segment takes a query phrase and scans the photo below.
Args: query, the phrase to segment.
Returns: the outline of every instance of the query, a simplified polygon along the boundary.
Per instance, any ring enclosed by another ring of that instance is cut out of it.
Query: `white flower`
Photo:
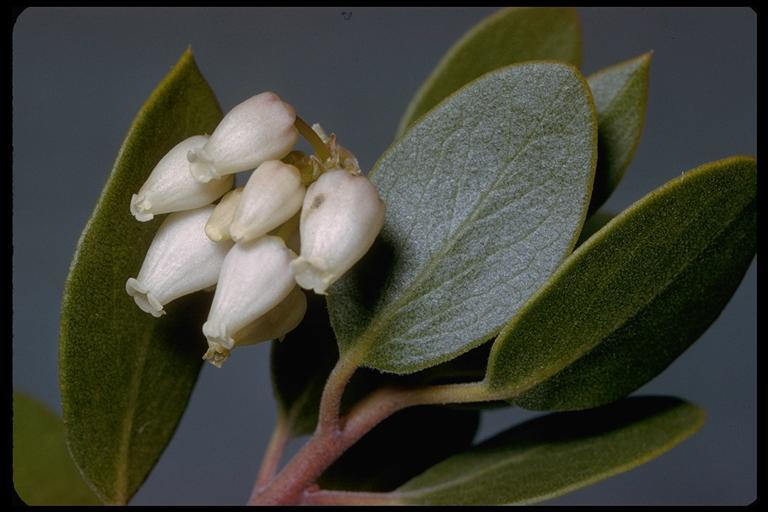
[[[236,333],[233,337],[237,346],[256,344],[265,341],[282,338],[299,325],[307,310],[307,300],[305,294],[297,285],[292,290],[287,297],[267,313]]]
[[[287,334],[298,326],[304,317],[307,307],[307,300],[305,295],[298,286],[294,286],[288,296],[272,309],[233,335],[234,343],[233,347],[255,344],[274,339],[282,339]],[[203,357],[219,368],[225,360],[231,350],[217,343],[211,343],[210,348]]]
[[[232,239],[238,243],[252,240],[262,236],[281,225],[293,216],[301,209],[306,189],[302,183],[300,172],[297,168],[279,161],[270,160],[261,164],[251,175],[244,189],[229,229]]]
[[[215,207],[208,206],[202,208],[174,213],[168,216],[161,225],[152,242],[137,277],[127,279],[126,290],[142,310],[158,317],[164,314],[164,305],[179,297],[208,288],[216,284],[223,261],[232,243],[216,244],[205,235],[204,226]]]
[[[366,253],[383,226],[385,207],[374,185],[364,175],[353,175],[344,170],[332,170],[324,173],[309,187],[305,196],[300,223],[301,255],[291,265],[299,285],[306,289],[312,289],[319,294],[325,294],[328,287],[340,277]]]
[[[205,136],[193,136],[179,143],[166,154],[157,164],[137,194],[133,194],[130,205],[131,212],[137,220],[143,222],[151,220],[155,215],[198,208],[210,204],[233,187],[234,176],[229,176],[203,184],[190,175],[188,162],[186,156],[188,151],[202,147],[209,139]]]
[[[294,124],[296,115],[293,107],[281,101],[277,95],[271,92],[265,92],[252,97],[236,106],[224,117],[212,134],[207,144],[201,148],[190,150],[187,155],[191,172],[195,179],[204,182],[226,175],[256,168],[264,161],[279,159],[288,154],[297,141],[298,132]]]
[[[226,194],[215,207],[205,227],[205,232],[211,240],[218,242],[231,239],[229,228],[240,200],[243,191],[243,187],[237,187]]]
[[[287,248],[283,240],[275,236],[266,236],[250,242],[236,244],[229,251],[222,266],[217,287],[207,321],[203,326],[203,332],[215,353],[217,348],[231,350],[235,343],[233,335],[269,311],[285,299],[295,286],[289,263],[295,258],[295,253]]]

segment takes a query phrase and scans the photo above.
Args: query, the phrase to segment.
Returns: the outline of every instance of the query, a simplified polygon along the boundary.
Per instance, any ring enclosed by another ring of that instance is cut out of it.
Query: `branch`
[[[306,490],[301,505],[397,505],[396,493],[356,492],[329,490]]]
[[[273,481],[267,487],[254,493],[248,504],[273,505],[297,504],[307,499],[309,488],[318,477],[350,447],[382,421],[401,409],[418,405],[479,402],[500,399],[488,391],[485,381],[471,383],[438,385],[418,388],[383,388],[373,393],[356,405],[341,422],[338,415],[338,403],[330,406],[328,400],[339,400],[352,372],[342,370],[343,364],[336,364],[339,370],[334,379],[330,379],[323,396],[326,417],[322,416],[314,435]],[[323,421],[330,422],[331,428],[323,428]]]

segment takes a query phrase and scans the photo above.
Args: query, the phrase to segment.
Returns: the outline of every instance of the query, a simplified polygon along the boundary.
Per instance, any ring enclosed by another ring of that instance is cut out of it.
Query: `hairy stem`
[[[498,398],[489,394],[484,381],[470,383],[437,385],[415,388],[382,388],[374,392],[359,403],[348,414],[344,423],[343,438],[352,440],[350,446],[388,417],[401,410],[412,406],[457,403],[467,403],[493,400]]]
[[[350,379],[359,366],[359,364],[353,354],[348,353],[341,356],[339,360],[331,372],[324,387],[321,399],[318,418],[318,431],[328,432],[337,431],[340,427],[339,421],[342,396]]]
[[[401,409],[418,405],[477,402],[499,399],[488,392],[485,381],[463,384],[453,384],[429,386],[418,388],[382,388],[373,393],[356,405],[341,422],[338,415],[341,394],[353,371],[340,361],[329,379],[321,405],[321,417],[314,435],[268,486],[254,493],[249,504],[270,505],[282,505],[302,503],[310,493],[308,489],[318,477],[350,447],[382,421]],[[329,421],[325,427],[323,421]],[[323,410],[327,416],[323,417]]]

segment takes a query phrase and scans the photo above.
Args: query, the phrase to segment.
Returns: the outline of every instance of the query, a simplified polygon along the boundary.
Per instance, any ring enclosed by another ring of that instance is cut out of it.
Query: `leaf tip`
[[[634,59],[636,61],[639,68],[646,70],[650,67],[655,51],[652,49],[644,53]]]

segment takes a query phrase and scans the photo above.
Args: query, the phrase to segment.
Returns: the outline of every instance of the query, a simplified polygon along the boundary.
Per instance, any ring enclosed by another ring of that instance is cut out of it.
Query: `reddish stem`
[[[398,504],[394,493],[357,492],[345,491],[315,490],[308,490],[304,494],[301,504],[304,505],[394,505]]]
[[[275,427],[265,453],[256,482],[254,489],[254,493],[269,482],[275,476],[286,445],[291,438],[291,434],[290,423],[283,412],[279,410]]]
[[[410,406],[443,403],[469,402],[496,399],[488,394],[484,381],[475,383],[443,385],[412,389],[400,388],[383,388],[373,393],[354,407],[343,422],[338,421],[338,415],[330,428],[324,428],[322,421],[318,425],[317,430],[307,443],[268,486],[255,492],[248,504],[253,505],[283,505],[303,503],[311,495],[317,495],[308,490],[314,481],[342,454],[379,423],[399,410]],[[348,378],[336,380],[347,383]]]

